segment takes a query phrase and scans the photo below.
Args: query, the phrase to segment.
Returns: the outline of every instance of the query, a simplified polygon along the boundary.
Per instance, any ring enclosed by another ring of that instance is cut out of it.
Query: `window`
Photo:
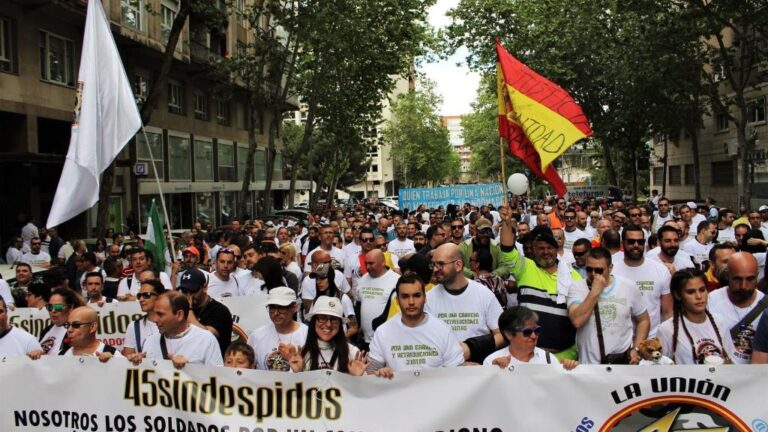
[[[257,149],[254,155],[254,177],[256,181],[262,181],[266,179],[266,168],[265,151]]]
[[[765,122],[766,118],[766,111],[765,100],[764,96],[759,98],[747,101],[747,123],[756,123]]]
[[[237,181],[237,173],[235,169],[234,152],[234,145],[230,142],[225,142],[219,139],[218,144],[218,163],[219,181]]]
[[[240,129],[247,129],[246,109],[244,104],[239,101],[236,105],[236,126]]]
[[[164,44],[168,42],[170,34],[178,9],[178,4],[176,0],[163,0],[161,4],[160,22],[161,34],[161,39]],[[177,44],[178,47],[180,44]]]
[[[237,180],[242,181],[245,177],[245,170],[247,166],[248,146],[243,146],[237,145]]]
[[[136,99],[137,104],[140,105],[147,101],[148,96],[149,86],[150,80],[144,76],[137,74],[134,77],[134,95]]]
[[[121,20],[123,25],[139,31],[143,31],[143,20],[144,0],[121,0]]]
[[[726,161],[712,162],[711,165],[712,186],[734,186],[734,162],[730,160]]]
[[[168,83],[169,88],[168,95],[168,106],[169,112],[177,114],[184,114],[184,109],[183,87],[181,83],[177,81],[169,80]]]
[[[682,184],[691,185],[695,185],[696,183],[694,169],[694,165],[692,164],[688,164],[684,165],[684,183]]]
[[[18,71],[18,64],[16,56],[16,42],[15,22],[5,17],[0,17],[0,71],[6,72],[17,73]]]
[[[281,153],[276,152],[274,156],[275,158],[274,163],[273,176],[273,180],[283,180],[283,158]]]
[[[169,135],[168,138],[169,162],[169,180],[191,180],[191,174],[190,141],[188,137]]]
[[[724,113],[717,113],[715,118],[716,122],[716,131],[727,131],[729,128],[729,122],[728,115]]]
[[[45,31],[40,31],[40,55],[41,77],[44,81],[48,81],[63,84],[69,86],[74,86],[75,77],[74,66],[74,45],[71,40],[65,39]]]
[[[216,119],[218,124],[226,126],[229,126],[230,122],[230,103],[228,100],[224,100],[218,99],[217,102],[217,114]]]
[[[203,92],[198,90],[194,94],[194,115],[196,119],[201,120],[208,120],[208,105],[207,96]]]
[[[153,158],[157,169],[157,175],[160,180],[164,180],[163,169],[163,153],[162,134],[158,132],[152,132],[148,130],[146,132],[146,136],[149,141],[149,147],[144,139],[144,134],[140,133],[136,135],[136,144],[137,160],[150,162]],[[154,178],[154,174],[152,164],[149,162],[149,167],[150,178]],[[150,159],[150,149],[151,147],[151,157]]]
[[[194,139],[194,163],[195,181],[213,181],[213,144],[211,141]]]
[[[681,168],[680,164],[675,166],[669,166],[669,184],[672,185],[680,185],[681,183]]]
[[[375,173],[378,172],[378,165],[374,164],[372,166],[371,164],[371,169],[370,171]]]
[[[656,185],[663,185],[664,181],[664,168],[662,167],[654,167],[653,170],[653,184]]]

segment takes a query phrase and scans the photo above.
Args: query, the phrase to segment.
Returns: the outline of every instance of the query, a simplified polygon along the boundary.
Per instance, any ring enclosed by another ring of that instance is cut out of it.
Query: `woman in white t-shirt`
[[[70,313],[73,309],[85,305],[84,301],[73,290],[66,288],[58,288],[52,291],[47,308],[49,312],[51,321],[51,325],[43,329],[40,339],[41,346],[45,355],[58,355],[62,349],[67,350],[70,345],[63,343],[68,330],[63,326],[67,321]]]
[[[682,269],[673,274],[670,283],[670,290],[674,300],[673,318],[668,319],[659,326],[658,334],[662,342],[663,352],[678,364],[715,364],[732,363],[724,347],[732,346],[731,338],[729,332],[720,330],[720,319],[715,315],[711,314],[707,308],[708,293],[706,287],[706,281],[703,273],[696,269]]]
[[[335,297],[321,296],[316,299],[309,316],[310,320],[306,341],[303,348],[289,347],[289,362],[293,372],[297,372],[324,369],[330,369],[356,376],[363,375],[368,365],[368,361],[366,353],[349,344],[343,331],[341,331],[343,318],[343,310],[340,300]]]
[[[544,329],[538,325],[538,315],[529,308],[522,306],[517,306],[505,310],[499,317],[498,326],[504,338],[510,345],[489,355],[483,362],[483,366],[497,366],[505,370],[509,365],[528,364],[554,364],[561,363],[565,369],[570,370],[579,365],[578,361],[572,360],[559,360],[552,354],[536,346],[539,335]]]

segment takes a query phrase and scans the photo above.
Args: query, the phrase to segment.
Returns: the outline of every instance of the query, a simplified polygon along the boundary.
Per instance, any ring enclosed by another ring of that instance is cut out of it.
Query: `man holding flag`
[[[568,190],[551,162],[561,155],[574,143],[592,135],[588,120],[574,100],[560,87],[530,69],[507,52],[497,40],[496,45],[498,58],[497,83],[499,114],[499,132],[501,140],[508,142],[511,153],[523,161],[533,174],[549,183],[558,196],[564,196]]]

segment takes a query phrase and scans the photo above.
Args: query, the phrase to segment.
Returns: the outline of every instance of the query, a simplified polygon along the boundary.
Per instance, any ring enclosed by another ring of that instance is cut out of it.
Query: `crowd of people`
[[[205,231],[199,224],[179,238],[175,250],[157,258],[142,246],[140,238],[113,233],[90,249],[80,240],[63,241],[54,230],[37,229],[30,221],[4,255],[17,271],[12,286],[0,280],[0,356],[26,355],[35,360],[44,355],[97,356],[102,362],[117,357],[138,365],[147,359],[168,359],[179,369],[189,363],[290,372],[330,369],[353,375],[367,374],[390,378],[399,372],[427,368],[479,365],[506,369],[522,363],[546,364],[572,369],[581,364],[623,364],[658,363],[661,356],[677,364],[735,364],[768,363],[768,281],[765,274],[768,208],[731,210],[717,207],[713,202],[673,204],[656,193],[644,206],[632,205],[621,200],[561,198],[526,201],[518,197],[499,207],[463,205],[397,210],[372,205],[310,214],[310,220],[234,220],[225,229]],[[119,350],[98,340],[98,310],[108,302],[138,302],[144,315],[130,324]],[[263,296],[270,322],[233,342],[233,317],[221,297]],[[38,338],[8,324],[8,311],[21,307],[48,314],[51,323]],[[657,337],[662,349],[647,359],[640,346]]]

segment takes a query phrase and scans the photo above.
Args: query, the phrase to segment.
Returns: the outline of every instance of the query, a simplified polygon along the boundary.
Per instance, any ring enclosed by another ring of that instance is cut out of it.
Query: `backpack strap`
[[[106,352],[114,355],[116,352],[116,348],[110,345],[105,344],[104,347],[103,352]]]
[[[768,296],[764,296],[749,313],[742,318],[742,320],[735,324],[735,326],[730,329],[730,334],[735,342],[741,330],[741,326],[747,326],[757,318],[768,306]]]
[[[165,359],[169,359],[168,351],[167,348],[166,339],[164,335],[161,335],[160,340],[161,352],[164,360]]]
[[[137,319],[139,320],[134,321],[134,333],[136,341],[136,348],[137,352],[142,352],[141,330],[140,329],[140,320],[144,318]]]

